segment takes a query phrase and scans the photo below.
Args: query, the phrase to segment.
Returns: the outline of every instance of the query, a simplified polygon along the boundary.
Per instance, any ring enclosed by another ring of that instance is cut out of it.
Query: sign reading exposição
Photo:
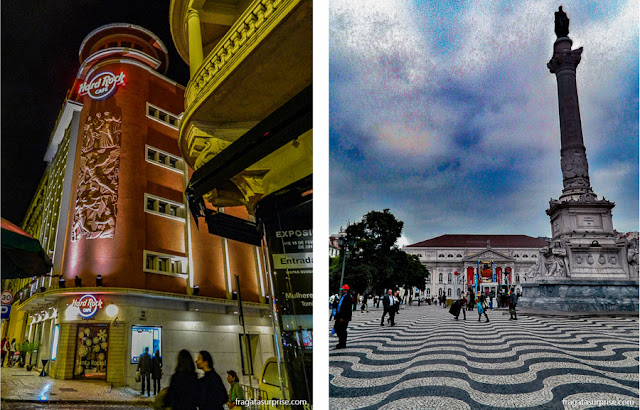
[[[122,71],[118,76],[110,72],[106,71],[98,74],[90,81],[82,83],[79,87],[79,95],[88,94],[93,100],[101,100],[106,98],[113,94],[117,85],[124,85],[124,79],[125,75]]]
[[[94,296],[90,294],[85,294],[81,298],[72,300],[72,306],[79,308],[79,313],[82,317],[87,318],[93,316],[97,311],[103,307],[103,299],[98,299]]]

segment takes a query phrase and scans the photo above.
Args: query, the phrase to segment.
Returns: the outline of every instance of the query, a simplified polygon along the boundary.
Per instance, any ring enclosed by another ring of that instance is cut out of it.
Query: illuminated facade
[[[244,382],[256,375],[268,358],[275,355],[273,325],[266,299],[265,257],[259,247],[209,234],[190,218],[183,192],[191,174],[184,162],[178,144],[178,131],[184,108],[184,87],[164,76],[168,63],[168,51],[160,39],[142,27],[126,24],[111,24],[92,31],[80,46],[80,66],[75,83],[60,111],[45,157],[48,166],[22,226],[39,240],[53,261],[52,275],[38,279],[17,292],[7,336],[42,342],[41,350],[30,361],[40,366],[40,359],[48,359],[47,372],[56,379],[84,378],[99,379],[118,385],[140,386],[134,381],[137,357],[145,345],[160,351],[167,369],[174,368],[178,351],[185,348],[193,352],[209,350],[215,358],[217,369],[236,369]],[[241,288],[246,335],[239,324],[234,276],[238,275]],[[245,208],[226,208],[228,214],[246,214]],[[12,286],[21,288],[25,283],[16,281]],[[163,375],[166,386],[171,371]]]
[[[529,271],[536,266],[541,249],[548,244],[547,239],[530,237],[525,235],[454,235],[448,234],[406,246],[402,249],[409,254],[416,255],[429,271],[426,282],[426,289],[423,296],[438,296],[444,294],[450,299],[456,297],[462,292],[492,292],[497,295],[500,289],[507,290],[514,285],[519,291]]]
[[[312,170],[312,2],[308,0],[230,0],[172,0],[170,8],[171,33],[178,52],[190,68],[191,77],[185,91],[185,106],[178,137],[178,144],[187,164],[194,170],[186,189],[191,212],[195,219],[204,218],[210,232],[247,243],[261,244],[267,255],[267,280],[271,304],[278,329],[276,333],[280,382],[287,398],[311,401],[312,397]],[[242,206],[244,210],[229,215],[229,206]]]

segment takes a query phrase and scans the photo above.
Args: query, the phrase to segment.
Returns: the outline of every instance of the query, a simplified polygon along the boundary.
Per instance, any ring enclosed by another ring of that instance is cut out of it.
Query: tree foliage
[[[348,244],[348,254],[345,262],[344,258],[344,248],[337,261],[330,264],[330,291],[335,292],[339,287],[344,262],[344,284],[349,284],[352,291],[361,294],[366,292],[380,294],[386,289],[395,289],[399,287],[410,287],[414,286],[424,290],[426,278],[428,271],[418,260],[416,256],[407,254],[395,245],[402,232],[403,222],[396,219],[389,209],[385,209],[381,212],[373,211],[366,214],[360,222],[350,225],[346,230],[346,240]]]

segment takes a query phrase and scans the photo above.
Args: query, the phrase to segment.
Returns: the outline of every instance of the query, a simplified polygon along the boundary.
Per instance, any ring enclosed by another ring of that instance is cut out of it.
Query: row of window
[[[145,193],[145,211],[151,213],[179,220],[184,221],[186,213],[186,209],[184,204],[155,196],[147,193]]]
[[[181,158],[174,155],[168,153],[157,148],[146,145],[146,158],[147,162],[150,162],[164,167],[173,170],[180,172],[184,171],[184,162]]]
[[[177,116],[149,103],[147,103],[147,117],[155,120],[173,128],[177,130],[178,128],[178,118]]]
[[[187,278],[186,267],[187,269],[187,259],[184,257],[174,255],[166,254],[145,250],[144,253],[144,258],[145,262],[144,267],[145,272],[168,275],[169,276],[174,276],[183,278]]]
[[[448,254],[446,257],[452,258],[455,255],[451,254]],[[523,254],[522,257],[524,258],[528,258],[529,256],[525,254]],[[537,258],[537,256],[536,254],[532,254],[531,257],[533,258]],[[439,254],[438,257],[444,257],[446,256],[443,254]],[[462,255],[460,254],[458,254],[454,257],[462,257]],[[520,257],[520,255],[519,254],[515,254],[514,257]],[[423,255],[417,255],[420,257]]]

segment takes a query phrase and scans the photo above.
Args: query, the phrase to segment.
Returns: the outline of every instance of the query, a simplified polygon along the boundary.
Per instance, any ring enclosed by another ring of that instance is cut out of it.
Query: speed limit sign
[[[1,304],[4,305],[8,305],[12,303],[14,298],[14,297],[13,293],[9,290],[5,290],[0,294]]]

